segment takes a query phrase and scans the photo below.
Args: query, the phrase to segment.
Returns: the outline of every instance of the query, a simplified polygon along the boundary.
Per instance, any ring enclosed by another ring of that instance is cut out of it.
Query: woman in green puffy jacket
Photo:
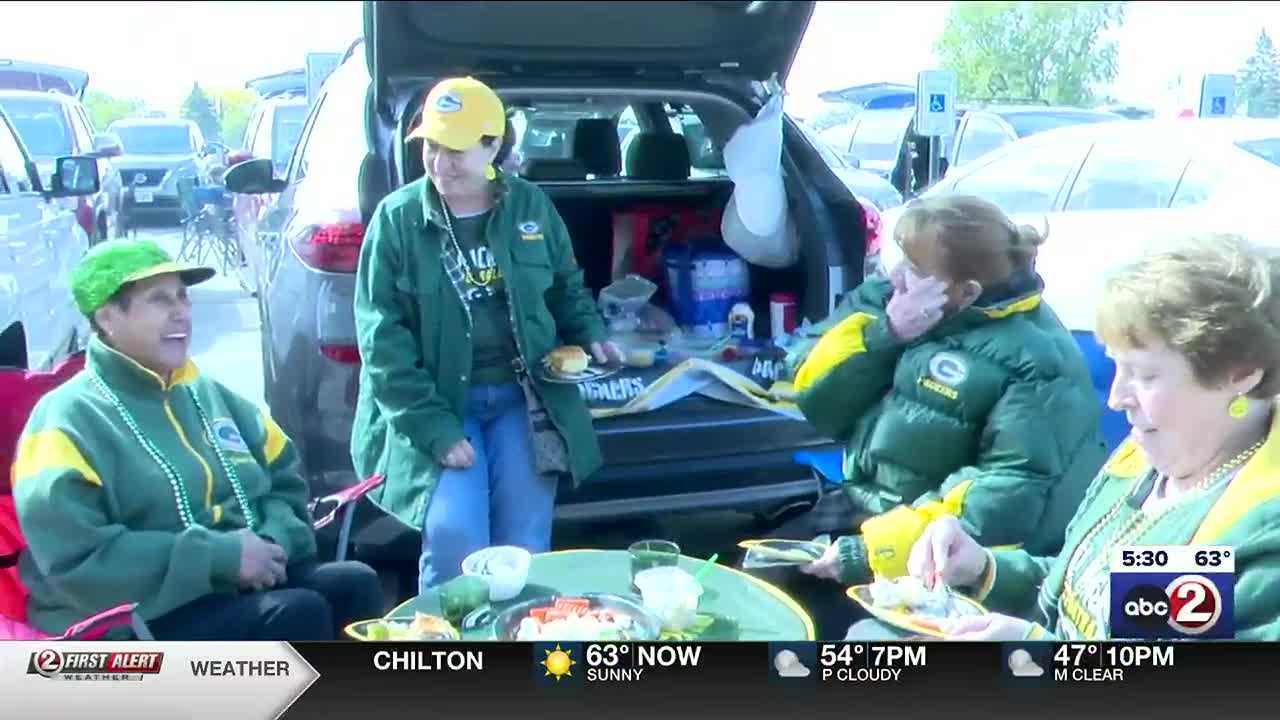
[[[1051,554],[1061,546],[1066,524],[1107,454],[1100,428],[1101,404],[1076,341],[1042,299],[1043,282],[1033,269],[1042,236],[1031,226],[1017,226],[994,205],[972,196],[944,195],[913,202],[895,228],[894,239],[904,250],[904,261],[885,279],[870,279],[857,288],[832,317],[810,332],[819,338],[793,351],[798,404],[813,426],[846,446],[840,522],[806,529],[842,535],[821,559],[803,569],[809,574],[850,584],[905,575],[908,552],[931,520],[954,515],[983,545],[1020,546]]]

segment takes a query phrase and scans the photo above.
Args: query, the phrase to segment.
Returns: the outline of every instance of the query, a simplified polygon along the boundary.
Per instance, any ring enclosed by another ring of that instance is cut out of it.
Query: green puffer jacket
[[[351,447],[355,469],[360,478],[380,472],[387,481],[369,497],[385,511],[412,528],[420,529],[441,468],[438,459],[465,437],[462,422],[473,357],[470,314],[448,272],[447,232],[441,203],[428,178],[408,184],[385,198],[376,209],[362,247],[357,274],[355,314],[362,369]],[[604,324],[576,262],[568,231],[549,198],[539,187],[517,178],[499,177],[497,201],[486,228],[486,240],[506,284],[517,345],[526,366],[537,366],[547,353],[562,343],[583,346],[606,339]],[[531,372],[538,397],[567,448],[573,479],[580,482],[598,469],[602,461],[589,413],[575,385],[547,383]]]
[[[845,487],[858,510],[874,516],[861,525],[861,539],[841,538],[842,571],[846,579],[866,576],[867,570],[889,578],[905,574],[909,549],[930,522],[944,514],[957,515],[979,542],[989,546],[1019,545],[1039,554],[1052,554],[1061,546],[1067,525],[1091,480],[1107,458],[1100,427],[1101,406],[1084,359],[1071,335],[1041,299],[1043,282],[1030,275],[1018,287],[995,299],[983,298],[910,343],[901,343],[890,329],[885,310],[893,288],[885,278],[869,280],[851,293],[832,317],[812,329],[791,353],[800,408],[820,432],[847,444]]]

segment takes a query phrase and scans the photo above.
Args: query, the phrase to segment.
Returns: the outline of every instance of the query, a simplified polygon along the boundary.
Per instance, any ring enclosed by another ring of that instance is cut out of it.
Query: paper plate
[[[447,630],[442,627],[439,633],[407,635],[407,630],[415,617],[403,617],[375,618],[350,623],[344,630],[346,635],[353,639],[366,642],[375,641],[397,641],[418,642],[441,641],[458,641],[461,636],[451,625]],[[373,626],[380,626],[391,633],[386,637],[374,637]]]
[[[620,365],[599,365],[592,363],[584,372],[571,374],[555,372],[544,364],[540,367],[540,377],[549,382],[560,384],[578,384],[583,382],[594,381],[609,377],[619,372],[624,367]]]
[[[896,628],[917,635],[923,635],[935,638],[946,638],[947,634],[934,623],[939,619],[932,616],[924,616],[876,606],[872,599],[869,584],[851,586],[847,591],[847,595],[879,620]],[[963,615],[986,615],[990,612],[971,599],[959,594],[952,594],[954,602],[968,610]]]

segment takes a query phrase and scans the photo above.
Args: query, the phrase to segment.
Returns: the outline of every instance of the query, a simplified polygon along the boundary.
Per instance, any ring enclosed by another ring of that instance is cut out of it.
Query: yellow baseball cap
[[[425,100],[420,124],[409,135],[409,139],[426,139],[454,150],[465,150],[477,144],[483,136],[502,137],[505,132],[505,111],[502,101],[493,90],[483,83],[471,77],[445,79],[434,86]]]

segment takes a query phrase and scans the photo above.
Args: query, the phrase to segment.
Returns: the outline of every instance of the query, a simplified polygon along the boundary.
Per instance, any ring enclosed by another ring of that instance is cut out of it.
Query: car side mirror
[[[100,178],[98,174],[97,158],[86,156],[68,156],[57,159],[48,196],[52,198],[76,197],[96,194],[100,189]]]
[[[100,158],[106,158],[117,157],[123,154],[123,144],[119,136],[112,133],[101,133],[94,136],[92,145],[93,154]]]
[[[282,192],[287,186],[287,181],[275,178],[273,162],[268,158],[250,160],[236,164],[229,169],[225,175],[224,182],[228,191],[237,194],[272,194]]]

